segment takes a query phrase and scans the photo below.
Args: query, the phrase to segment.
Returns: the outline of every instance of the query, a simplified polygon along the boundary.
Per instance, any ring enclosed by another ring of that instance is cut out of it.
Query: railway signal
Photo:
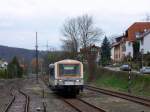
[[[129,56],[129,67],[128,80],[128,93],[131,93],[131,68],[132,70],[131,65],[131,56]]]

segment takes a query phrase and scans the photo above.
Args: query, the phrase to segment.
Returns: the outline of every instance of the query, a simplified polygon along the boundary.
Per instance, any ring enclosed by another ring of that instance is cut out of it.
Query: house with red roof
[[[126,41],[128,41],[132,42],[136,41],[136,40],[140,34],[141,34],[150,29],[150,22],[136,22],[130,26],[126,31],[125,35],[126,37]]]
[[[123,35],[116,38],[115,37],[116,42],[112,44],[112,56],[111,56],[113,61],[116,62],[120,62],[124,60],[124,58],[128,56],[133,57],[133,41],[134,43],[137,39],[141,38],[141,35],[149,30],[150,30],[150,22],[136,22],[130,26]]]

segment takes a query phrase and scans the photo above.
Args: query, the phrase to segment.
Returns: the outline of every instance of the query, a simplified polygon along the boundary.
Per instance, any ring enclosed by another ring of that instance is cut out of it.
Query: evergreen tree
[[[111,52],[110,43],[107,37],[105,37],[102,44],[101,49],[101,56],[100,65],[101,63],[103,67],[104,66],[110,63],[111,59],[110,56],[111,58]]]
[[[21,78],[23,74],[23,69],[21,68],[19,63],[17,57],[14,57],[10,63],[8,65],[8,74],[9,78],[15,78],[18,77],[16,78]]]
[[[140,53],[140,42],[139,41],[135,41],[133,44],[133,58],[136,62]]]

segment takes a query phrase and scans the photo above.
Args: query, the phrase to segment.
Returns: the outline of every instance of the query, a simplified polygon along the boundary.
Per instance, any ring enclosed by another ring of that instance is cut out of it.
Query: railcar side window
[[[80,75],[80,64],[60,64],[59,66],[59,70],[60,76],[73,76]]]

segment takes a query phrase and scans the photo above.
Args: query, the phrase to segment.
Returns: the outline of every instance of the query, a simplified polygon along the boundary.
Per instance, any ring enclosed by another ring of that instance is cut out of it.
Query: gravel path
[[[60,99],[59,98],[55,93],[45,86],[45,85],[41,80],[40,82],[44,89],[45,93],[45,96],[44,94],[46,101],[45,99],[47,106],[47,111],[50,112],[78,112],[75,110],[63,101]]]
[[[43,101],[46,105],[46,108],[47,112],[77,112],[74,109],[64,102],[57,97],[57,95],[56,95],[49,89],[45,85],[40,79],[38,85],[35,80],[36,79],[29,79],[25,81],[26,83],[23,89],[27,92],[26,93],[30,96],[30,112],[37,112],[37,109],[39,109],[43,110]],[[44,91],[44,99],[43,96],[43,89]]]
[[[12,97],[10,94],[10,88],[12,87],[10,87],[12,83],[12,81],[8,80],[2,80],[1,78],[0,83],[0,112],[3,112],[7,106],[10,101],[11,101]]]

